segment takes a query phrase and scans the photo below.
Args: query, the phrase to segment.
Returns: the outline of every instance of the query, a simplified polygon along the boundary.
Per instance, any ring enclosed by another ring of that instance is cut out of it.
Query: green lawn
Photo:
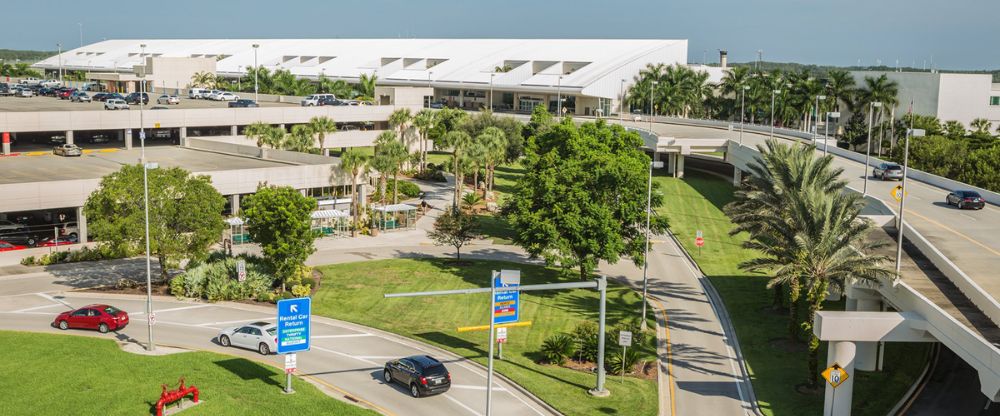
[[[323,281],[314,298],[314,313],[387,330],[436,345],[485,364],[488,345],[485,331],[457,333],[456,327],[488,324],[489,294],[412,298],[383,299],[384,293],[488,287],[491,269],[520,268],[523,285],[561,281],[573,281],[573,277],[561,277],[557,270],[538,266],[477,260],[466,266],[456,266],[447,259],[395,259],[322,266]],[[533,321],[532,327],[509,328],[508,343],[504,348],[504,360],[495,362],[496,369],[567,415],[603,415],[611,413],[634,415],[655,415],[657,411],[657,386],[654,380],[626,378],[623,384],[618,377],[608,377],[607,388],[613,393],[607,398],[594,398],[586,392],[595,385],[595,375],[560,367],[538,364],[540,346],[545,338],[559,332],[568,332],[583,320],[597,320],[598,294],[590,289],[552,292],[526,292],[521,295],[521,321]],[[608,327],[627,317],[635,317],[640,308],[640,296],[623,286],[608,284]],[[637,349],[647,360],[655,355],[654,338],[650,337]]]
[[[205,352],[194,352],[151,357],[122,352],[113,341],[77,336],[0,331],[0,344],[5,345],[4,358],[0,363],[0,390],[4,396],[0,403],[0,415],[148,415],[159,398],[162,384],[175,389],[178,378],[185,377],[187,385],[197,386],[204,403],[183,412],[184,415],[255,415],[268,416],[282,414],[309,415],[376,415],[376,413],[329,397],[310,384],[294,377],[293,384],[296,394],[283,395],[284,374],[272,367],[240,358]]]
[[[494,244],[513,244],[514,234],[508,223],[503,217],[498,214],[481,214],[476,216],[480,227],[480,232],[484,238],[491,238]]]
[[[739,262],[753,257],[754,253],[740,247],[746,235],[728,236],[732,224],[720,209],[732,199],[733,187],[729,181],[689,169],[683,181],[661,175],[653,179],[661,185],[665,202],[660,211],[669,217],[671,229],[720,292],[735,327],[742,350],[753,377],[753,386],[764,414],[783,415],[821,414],[823,403],[823,395],[809,396],[796,393],[795,386],[805,381],[806,355],[804,344],[799,348],[785,348],[785,344],[776,341],[787,337],[787,315],[770,311],[771,292],[765,288],[766,276],[749,274],[736,267]],[[880,373],[860,373],[856,375],[853,406],[855,415],[884,415],[906,391],[923,368],[926,346],[921,344],[887,343],[884,371]],[[702,231],[706,243],[700,252],[694,244],[697,229]],[[825,304],[829,310],[843,310],[843,301]],[[819,356],[821,364],[826,362],[825,342]]]

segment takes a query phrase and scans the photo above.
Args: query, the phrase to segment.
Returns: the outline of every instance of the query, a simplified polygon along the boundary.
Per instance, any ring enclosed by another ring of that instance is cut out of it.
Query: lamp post
[[[82,22],[78,22],[79,32],[79,37],[80,47],[82,48],[84,45],[83,41]]]
[[[144,220],[145,229],[146,271],[147,294],[146,305],[146,310],[148,337],[147,351],[155,351],[153,331],[153,314],[151,298],[151,262],[149,224],[149,202],[148,171],[150,166],[145,157],[144,107],[145,79],[146,68],[145,55],[145,44],[140,45],[141,51],[140,57],[143,61],[140,76],[140,94],[139,98],[140,112],[140,132],[141,162],[143,166]]]
[[[560,75],[557,80],[557,106],[556,111],[557,115],[557,119],[561,121],[562,112],[561,111],[561,81],[563,77]]]
[[[490,76],[490,80],[489,109],[491,113],[493,110],[493,85],[494,77],[497,73],[491,73]]]
[[[869,112],[868,129],[866,143],[866,156],[864,170],[864,177],[863,196],[867,196],[867,193],[869,174],[868,170],[870,166],[871,139],[874,108],[881,108],[882,103],[876,101],[869,103]]]
[[[647,276],[649,259],[650,239],[651,196],[652,173],[654,168],[663,168],[663,161],[651,161],[649,167],[649,171],[647,191],[646,223],[645,238],[645,251],[643,267],[643,290],[642,303],[641,330],[646,331],[646,326],[647,302],[646,302],[648,282]]]
[[[655,92],[654,88],[658,83],[658,81],[652,80],[650,86],[650,110],[648,124],[649,122],[649,131],[652,135],[652,126],[654,114],[654,92]]]
[[[259,93],[258,76],[259,72],[258,61],[258,54],[259,44],[251,44],[254,51],[254,84],[255,102],[259,102]]]
[[[741,118],[739,140],[739,144],[742,145],[743,143],[743,138],[745,119],[745,93],[751,88],[747,85],[743,85],[741,89]]]
[[[63,83],[63,72],[61,50],[61,43],[57,43],[58,55],[58,73],[60,85],[64,84]]]
[[[901,269],[902,248],[904,232],[904,220],[906,193],[907,176],[908,166],[908,154],[909,142],[912,137],[921,137],[925,135],[925,131],[921,129],[913,129],[912,102],[911,107],[910,127],[907,131],[906,140],[904,147],[903,177],[901,187],[898,224],[897,228],[898,232],[896,259],[895,271],[898,277]]]
[[[829,135],[828,129],[830,117],[831,118],[839,119],[841,113],[837,112],[826,112],[826,118],[824,126],[824,155],[828,155],[828,147]]]
[[[775,105],[775,98],[776,94],[780,94],[782,90],[774,89],[772,91],[771,104],[770,137],[772,140],[774,135],[775,119],[774,121]]]
[[[619,120],[621,124],[623,122],[623,118],[624,100],[625,99],[624,92],[624,85],[626,80],[625,79],[621,79],[620,90],[620,96],[619,94],[620,100]]]
[[[827,97],[824,95],[816,95],[815,109],[814,114],[815,114],[814,133],[813,138],[815,143],[818,139],[818,122],[820,118],[819,115],[819,106],[820,100],[826,100]]]

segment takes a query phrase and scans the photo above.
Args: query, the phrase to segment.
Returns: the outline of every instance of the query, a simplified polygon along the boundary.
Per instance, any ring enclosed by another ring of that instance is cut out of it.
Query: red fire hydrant
[[[194,386],[184,387],[184,378],[179,378],[179,388],[176,390],[167,391],[167,385],[161,385],[162,389],[161,396],[156,405],[156,416],[163,416],[163,408],[167,405],[180,400],[189,394],[193,394],[193,403],[199,403],[199,390]]]

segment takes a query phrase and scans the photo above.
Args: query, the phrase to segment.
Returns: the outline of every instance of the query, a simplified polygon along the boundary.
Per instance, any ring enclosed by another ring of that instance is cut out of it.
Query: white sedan
[[[276,330],[276,325],[272,323],[262,321],[248,324],[243,326],[226,328],[220,332],[217,338],[220,344],[225,347],[232,346],[256,350],[263,355],[267,355],[276,350],[277,345]]]
[[[174,95],[162,95],[157,98],[157,104],[180,104],[179,97]]]
[[[220,92],[220,93],[213,95],[213,99],[217,101],[235,101],[240,99],[240,97],[230,92]]]

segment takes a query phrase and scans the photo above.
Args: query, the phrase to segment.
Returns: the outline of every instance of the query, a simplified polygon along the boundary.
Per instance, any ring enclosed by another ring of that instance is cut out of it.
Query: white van
[[[335,94],[314,94],[306,97],[300,102],[301,106],[315,106],[319,105],[319,101],[324,98],[336,99]]]
[[[192,88],[190,89],[189,90],[189,99],[197,99],[202,98],[203,94],[207,93],[209,90],[202,88]]]

